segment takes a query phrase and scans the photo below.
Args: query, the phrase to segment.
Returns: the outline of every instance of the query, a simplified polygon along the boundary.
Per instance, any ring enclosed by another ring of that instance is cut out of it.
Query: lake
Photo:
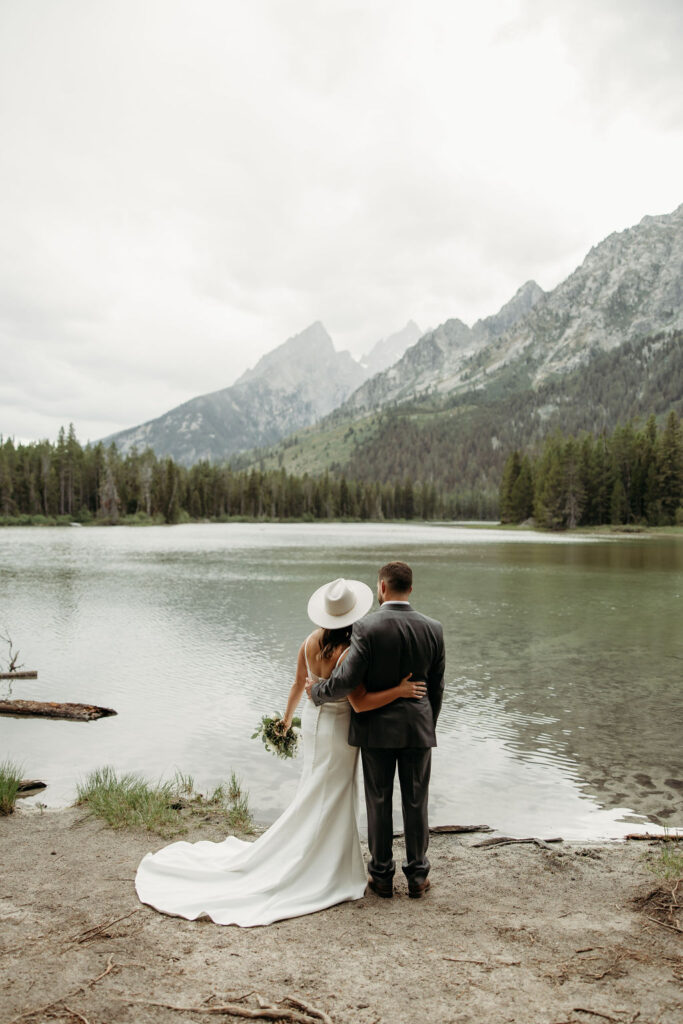
[[[410,562],[415,574],[413,606],[443,621],[447,648],[446,690],[433,766],[430,806],[431,824],[488,824],[511,835],[599,839],[660,826],[683,827],[683,637],[683,537],[555,535],[444,525],[320,524],[202,524],[140,528],[0,529],[0,630],[9,632],[26,668],[39,670],[39,680],[12,682],[13,697],[85,702],[114,707],[119,715],[87,724],[0,717],[0,755],[21,762],[25,775],[50,784],[39,800],[53,807],[73,801],[76,782],[94,767],[109,764],[159,779],[182,769],[206,790],[236,771],[244,780],[257,821],[271,822],[293,797],[300,764],[278,760],[250,737],[262,714],[284,710],[300,642],[311,628],[305,609],[312,590],[338,576],[361,578],[374,587],[378,565],[396,557]]]

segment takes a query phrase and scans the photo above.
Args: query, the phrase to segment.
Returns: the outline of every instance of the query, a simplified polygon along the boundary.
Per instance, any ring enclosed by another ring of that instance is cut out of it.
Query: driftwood
[[[646,840],[655,841],[670,842],[683,841],[683,833],[674,833],[676,834],[667,833],[661,834],[639,833],[629,834],[624,837],[627,840],[638,840],[642,841]]]
[[[238,1002],[218,1004],[206,1004],[198,1006],[189,1006],[139,999],[118,998],[117,1001],[132,1005],[144,1005],[197,1014],[210,1015],[228,1015],[251,1019],[259,1019],[291,1021],[300,1024],[332,1024],[332,1020],[326,1013],[295,997],[288,997],[280,1001],[280,1005],[269,1003],[257,995],[258,1007],[250,1007]],[[282,1003],[287,1003],[292,1009],[285,1008]]]
[[[118,714],[114,709],[84,704],[35,701],[31,700],[0,700],[0,715],[30,716],[83,721],[87,721]]]
[[[0,679],[4,680],[27,679],[38,679],[38,671],[12,671],[10,672],[0,672]]]
[[[533,837],[529,838],[515,838],[502,836],[490,838],[485,840],[480,843],[474,844],[474,848],[491,848],[504,845],[517,844],[534,844],[542,848],[547,848],[548,844],[564,842],[562,838],[553,838],[545,840],[541,840]]]
[[[489,825],[444,825],[438,826],[430,827],[429,831],[433,834],[455,834],[466,833],[489,832],[494,831]]]
[[[488,825],[443,825],[441,826],[434,826],[429,828],[429,834],[458,834],[467,833],[490,832],[494,830]],[[398,838],[404,835],[403,831],[398,831],[393,833],[393,838]]]
[[[18,784],[18,794],[25,794],[29,792],[39,791],[45,789],[47,784],[41,781],[35,780],[21,780]]]

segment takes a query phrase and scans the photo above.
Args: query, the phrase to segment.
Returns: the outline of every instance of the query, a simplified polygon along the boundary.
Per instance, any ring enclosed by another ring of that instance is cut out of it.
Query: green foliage
[[[504,466],[500,497],[501,513],[504,522],[520,522],[527,518],[527,500],[532,492],[534,512],[538,524],[549,529],[564,529],[579,526],[643,524],[654,526],[669,526],[677,524],[683,504],[683,433],[678,416],[672,411],[663,429],[658,429],[653,415],[639,431],[633,422],[618,426],[611,435],[603,434],[596,438],[588,434],[577,438],[556,433],[548,437],[541,448],[522,458],[517,450],[510,453]]]
[[[193,518],[203,521],[302,520],[340,519],[359,520],[453,518],[458,512],[466,517],[468,509],[434,481],[416,482],[405,472],[396,481],[360,480],[327,472],[318,477],[288,474],[284,469],[233,469],[229,464],[217,466],[203,460],[188,469],[169,458],[158,459],[151,450],[120,455],[113,446],[105,450],[102,445],[80,447],[73,437],[74,468],[62,489],[57,467],[61,441],[55,446],[45,443],[15,446],[11,439],[0,444],[6,467],[5,512],[0,507],[0,525],[116,524],[139,525],[186,522]],[[471,509],[477,519],[495,516],[497,499],[494,491],[485,507],[478,492],[472,492]],[[62,504],[77,511],[63,515],[58,512]],[[41,474],[45,471],[47,483],[41,494]]]
[[[19,790],[19,783],[21,780],[21,768],[11,761],[7,759],[0,764],[0,816],[6,816],[14,812],[17,797]]]
[[[256,730],[252,735],[251,739],[261,738],[267,751],[275,754],[282,759],[292,758],[297,754],[299,735],[296,729],[301,727],[301,720],[297,717],[293,718],[292,725],[287,731],[283,730],[282,716],[277,714],[273,716],[263,716]]]
[[[664,843],[656,856],[652,855],[648,858],[648,865],[651,871],[658,877],[671,882],[683,879],[683,850],[676,849],[674,843],[670,841]]]
[[[173,781],[152,785],[138,774],[126,773],[119,776],[112,767],[106,766],[91,772],[77,788],[77,804],[87,806],[92,813],[102,818],[114,829],[142,827],[167,838],[187,831],[186,820],[198,815],[205,819],[207,810],[220,823],[242,832],[251,832],[252,820],[248,804],[248,794],[242,791],[241,783],[233,771],[228,786],[218,786],[208,798],[195,791],[193,778],[178,771]]]
[[[172,806],[177,794],[172,783],[152,785],[137,774],[127,772],[119,777],[112,767],[106,766],[89,773],[84,783],[77,785],[77,804],[87,806],[94,815],[103,818],[112,828],[142,827],[166,837],[184,830],[180,825],[177,813]]]

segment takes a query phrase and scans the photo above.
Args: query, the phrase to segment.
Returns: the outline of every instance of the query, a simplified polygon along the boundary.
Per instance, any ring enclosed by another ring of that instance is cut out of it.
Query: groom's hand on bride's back
[[[312,700],[311,690],[314,684],[315,684],[315,680],[314,680],[307,675],[305,685],[305,690],[308,698]]]

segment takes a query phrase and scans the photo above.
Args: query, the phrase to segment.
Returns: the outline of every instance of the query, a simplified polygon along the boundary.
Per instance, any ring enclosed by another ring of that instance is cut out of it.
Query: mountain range
[[[379,342],[361,363],[337,351],[322,324],[317,322],[267,355],[230,387],[192,400],[157,419],[109,438],[125,451],[135,443],[189,464],[203,457],[220,462],[241,453],[238,464],[278,464],[294,470],[389,474],[408,473],[419,479],[441,471],[431,455],[442,447],[444,460],[449,450],[464,486],[493,480],[499,466],[489,455],[509,446],[511,434],[521,443],[566,420],[610,423],[623,408],[639,410],[638,395],[656,401],[648,381],[666,364],[669,384],[665,389],[672,407],[682,402],[678,388],[683,324],[683,205],[669,215],[647,216],[638,225],[610,236],[590,250],[581,265],[553,290],[546,292],[534,281],[526,282],[497,313],[468,326],[456,317],[422,334],[412,321],[399,333]],[[397,446],[391,436],[397,414],[409,423],[413,446]],[[587,404],[599,373],[617,374],[601,388],[602,410]],[[574,406],[585,401],[584,417],[568,416],[569,395]],[[493,467],[482,476],[477,464]],[[480,455],[464,458],[465,448]]]
[[[347,352],[336,352],[331,338],[322,323],[316,322],[262,357],[254,367],[246,371],[233,385],[192,399],[154,419],[106,437],[105,443],[114,443],[121,452],[150,447],[159,455],[168,455],[187,466],[204,458],[214,462],[223,462],[231,455],[260,446],[271,445],[295,431],[319,420],[339,405],[372,373],[385,368],[419,337],[422,332],[411,320],[403,330],[376,343],[363,362],[358,362]]]

